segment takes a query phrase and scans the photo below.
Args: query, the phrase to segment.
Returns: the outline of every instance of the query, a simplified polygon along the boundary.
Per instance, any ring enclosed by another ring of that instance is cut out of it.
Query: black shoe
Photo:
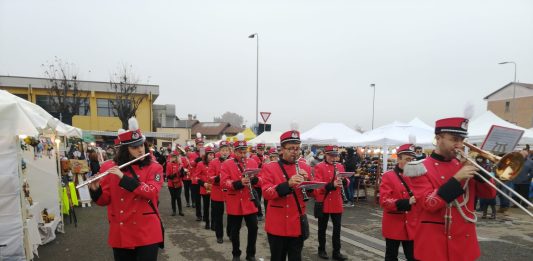
[[[240,261],[240,257],[238,256],[234,256],[232,259],[232,261]]]
[[[172,216],[176,216],[176,212],[174,212],[170,215]]]
[[[210,230],[210,225],[208,224],[206,224],[205,227],[206,230]]]
[[[183,212],[179,212],[180,217],[181,216],[184,216],[184,213]]]
[[[188,202],[186,205],[186,207],[190,207],[191,206]]]
[[[223,242],[223,238],[217,238],[217,243],[222,244]]]
[[[201,217],[197,217],[196,220],[197,221],[202,221],[202,218]]]
[[[213,231],[215,231],[215,228],[212,224],[211,229]]]
[[[257,217],[258,221],[263,221],[264,220],[263,216],[259,216]]]
[[[247,255],[246,260],[247,261],[256,261],[256,258],[254,257],[248,257]]]
[[[327,252],[324,250],[319,250],[318,252],[318,256],[323,259],[329,259]]]
[[[333,260],[344,261],[348,259],[348,258],[340,253],[334,253],[332,256],[332,258]]]

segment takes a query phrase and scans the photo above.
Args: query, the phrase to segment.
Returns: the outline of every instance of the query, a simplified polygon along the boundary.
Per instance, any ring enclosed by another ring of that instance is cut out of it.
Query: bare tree
[[[88,100],[89,92],[79,88],[79,84],[77,74],[73,64],[66,63],[57,57],[56,56],[54,62],[47,65],[43,64],[44,73],[49,80],[48,84],[44,86],[48,94],[48,100],[45,108],[54,116],[58,118],[63,122],[72,125],[72,117],[75,115],[87,115],[89,109]]]
[[[132,66],[123,65],[115,75],[114,79],[111,80],[110,84],[111,91],[115,93],[115,98],[110,100],[110,105],[113,110],[113,115],[119,118],[122,124],[122,128],[127,129],[128,127],[128,119],[136,115],[136,112],[142,102],[146,96],[138,93],[138,79],[134,75],[132,71]]]
[[[241,127],[244,121],[244,118],[240,115],[236,113],[230,112],[225,112],[225,113],[220,116],[222,117],[216,117],[214,118],[214,122],[227,122],[234,126],[239,127]]]

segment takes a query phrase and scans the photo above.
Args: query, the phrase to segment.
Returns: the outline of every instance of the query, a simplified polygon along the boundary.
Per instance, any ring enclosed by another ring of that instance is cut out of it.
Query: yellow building
[[[88,95],[87,102],[81,106],[78,113],[72,117],[72,125],[94,135],[112,136],[116,135],[116,131],[122,127],[121,121],[114,115],[110,100],[114,98],[114,93],[111,89],[110,82],[82,81],[78,80],[78,86],[85,94],[82,96]],[[48,101],[49,95],[48,91],[46,87],[50,80],[46,78],[11,76],[0,76],[0,88],[29,101],[37,104],[42,107],[56,117],[60,118],[62,114],[54,109]],[[152,105],[159,95],[159,85],[138,84],[136,95],[145,96],[136,113],[140,128],[146,136],[164,138],[150,132],[154,130],[152,125],[153,119]],[[174,138],[172,137],[163,137],[166,138]]]
[[[524,128],[533,128],[533,84],[512,82],[493,92],[484,98],[487,102],[487,110],[491,111],[501,118]]]

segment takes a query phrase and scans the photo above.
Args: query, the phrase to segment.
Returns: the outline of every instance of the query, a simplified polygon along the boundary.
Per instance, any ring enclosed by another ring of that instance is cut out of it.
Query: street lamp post
[[[375,104],[375,84],[371,83],[373,84],[370,84],[370,87],[373,88],[373,103],[372,118],[372,129],[373,131],[374,124],[374,120]]]
[[[503,62],[497,63],[501,65],[508,64],[513,64],[514,66],[514,76],[513,89],[513,93],[511,113],[511,122],[514,123],[515,123],[515,117],[514,119],[515,113],[516,104],[515,106],[516,100],[515,101],[516,96],[516,82],[517,64],[513,61],[505,61],[507,62]]]
[[[248,38],[255,38],[256,40],[256,44],[257,48],[256,53],[256,114],[255,112],[256,120],[256,134],[259,130],[258,121],[258,97],[259,77],[259,37],[258,33],[256,33],[249,35]]]

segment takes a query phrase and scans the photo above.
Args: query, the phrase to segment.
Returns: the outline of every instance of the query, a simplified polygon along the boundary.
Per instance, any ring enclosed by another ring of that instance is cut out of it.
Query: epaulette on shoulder
[[[408,163],[404,166],[403,175],[409,177],[416,177],[424,175],[427,173],[427,169],[425,167],[423,163],[425,159],[424,159],[416,161],[412,161]]]

